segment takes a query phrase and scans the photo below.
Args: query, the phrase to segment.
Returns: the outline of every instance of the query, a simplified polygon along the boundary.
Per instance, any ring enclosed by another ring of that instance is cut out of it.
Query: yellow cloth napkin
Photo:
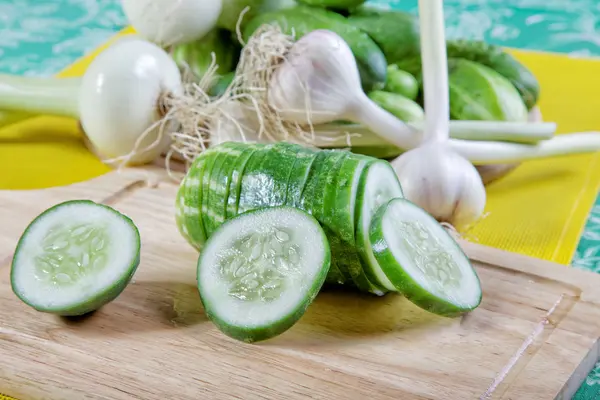
[[[594,203],[600,186],[600,153],[586,154],[527,161],[506,177],[488,186],[487,217],[469,233],[482,244],[564,264],[568,264],[574,254],[590,210]],[[600,61],[576,59],[563,55],[517,51],[510,51],[521,61],[530,68],[538,78],[542,88],[539,106],[545,120],[557,122],[558,133],[578,132],[590,130],[600,130],[600,81],[596,78],[600,67]]]
[[[573,255],[590,209],[593,204],[600,185],[600,171],[597,153],[526,162],[508,176],[488,186],[487,217],[468,234],[480,243],[510,251],[567,264]],[[111,170],[100,162],[85,148],[75,121],[64,118],[38,117],[0,130],[0,168],[4,173],[0,174],[0,189],[33,189],[67,184],[92,178]],[[572,59],[566,56],[510,50],[531,69],[540,80],[542,93],[539,105],[545,119],[557,122],[561,133],[597,129],[600,125],[600,83],[596,78],[600,65],[598,61]],[[94,56],[114,40],[107,44],[62,72],[61,76],[80,76]],[[127,29],[116,37],[134,32]]]

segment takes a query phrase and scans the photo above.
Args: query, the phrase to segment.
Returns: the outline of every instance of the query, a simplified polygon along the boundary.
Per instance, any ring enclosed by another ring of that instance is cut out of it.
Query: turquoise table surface
[[[52,75],[104,42],[127,24],[118,0],[0,0],[0,72],[24,75]],[[596,57],[600,55],[600,0],[445,0],[445,7],[448,37],[458,37],[482,39],[495,44],[517,48],[565,53],[577,57]],[[572,263],[576,267],[590,270],[600,273],[600,198],[591,212]],[[600,362],[586,379],[573,399],[580,400],[600,400]],[[371,0],[370,3],[416,13],[417,0]]]

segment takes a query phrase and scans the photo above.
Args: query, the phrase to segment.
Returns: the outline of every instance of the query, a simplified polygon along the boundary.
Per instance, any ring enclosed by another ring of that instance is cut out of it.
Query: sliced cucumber
[[[208,240],[198,260],[197,279],[199,293],[207,315],[223,333],[235,339],[247,342],[255,342],[275,337],[292,327],[302,316],[322,287],[330,265],[330,251],[328,242],[321,227],[316,219],[300,209],[286,206],[279,206],[245,212],[228,220],[218,228]]]
[[[321,171],[329,153],[327,150],[320,150],[316,155],[309,172],[303,189],[300,198],[298,207],[314,216],[313,209],[315,206],[315,191],[317,186],[318,180],[321,175]]]
[[[379,208],[373,217],[370,229],[370,239],[375,257],[382,272],[401,294],[418,306],[431,312],[446,316],[455,316],[472,310],[479,306],[482,299],[482,292],[479,279],[468,258],[448,232],[428,213],[408,200],[397,198],[391,200]]]
[[[256,207],[270,206],[272,207],[286,204],[286,192],[289,178],[293,168],[300,146],[296,146],[289,144],[278,142],[274,146],[270,153],[270,156],[264,158],[260,168],[265,173],[263,189],[260,192],[260,200]]]
[[[229,186],[229,190],[227,198],[226,213],[226,219],[232,218],[233,216],[237,215],[238,209],[239,196],[241,188],[241,182],[246,165],[258,148],[257,146],[248,146],[235,162],[231,174],[231,181]]]
[[[201,189],[202,165],[197,165],[198,170],[193,171],[187,175],[181,183],[176,198],[176,218],[177,226],[180,232],[188,242],[195,248],[200,251],[206,239],[206,234],[203,225],[201,211],[202,198]]]
[[[261,166],[263,160],[269,156],[273,150],[274,143],[273,144],[261,145],[252,155],[246,164],[241,179],[241,186],[238,200],[237,213],[240,214],[247,211],[252,210],[260,206],[263,200],[261,196],[265,194],[269,190],[269,186],[270,181],[268,176],[262,171]]]
[[[207,238],[209,237],[214,229],[215,222],[212,217],[212,213],[210,211],[209,195],[210,185],[210,179],[215,165],[218,152],[213,147],[213,151],[204,153],[201,155],[204,165],[203,169],[201,186],[202,196],[201,212],[203,224]]]
[[[303,192],[311,170],[312,165],[316,158],[318,152],[303,151],[299,151],[296,156],[296,160],[290,174],[286,191],[286,204],[291,206],[300,207]]]
[[[215,227],[223,223],[226,218],[226,196],[229,186],[232,166],[244,150],[235,142],[226,142],[219,146],[217,158],[210,181],[209,188],[209,207],[212,214],[212,219],[215,223]]]
[[[369,238],[369,231],[372,217],[380,206],[386,203],[393,198],[400,198],[404,197],[399,181],[395,172],[388,162],[378,160],[370,163],[366,167],[362,172],[357,192],[356,201],[356,248],[361,258],[364,272],[370,281],[390,291],[397,291],[396,287],[389,280],[386,275],[382,273],[373,254]]]
[[[13,292],[25,303],[36,310],[66,316],[78,316],[94,311],[113,300],[125,289],[136,270],[140,260],[140,236],[137,228],[131,219],[110,207],[87,200],[72,200],[55,205],[39,215],[28,225],[17,244],[11,267],[11,284]]]

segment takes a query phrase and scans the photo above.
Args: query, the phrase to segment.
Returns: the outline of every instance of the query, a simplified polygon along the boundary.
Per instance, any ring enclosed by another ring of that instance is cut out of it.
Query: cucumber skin
[[[350,273],[344,273],[342,261],[345,253],[341,242],[335,233],[325,221],[324,202],[326,195],[326,189],[332,187],[330,179],[331,173],[334,169],[336,162],[347,156],[347,152],[332,150],[324,150],[324,156],[320,165],[313,178],[314,182],[313,190],[311,194],[312,200],[310,204],[310,212],[320,223],[330,243],[330,247],[332,255],[332,261],[326,281],[327,284],[334,284],[343,285],[352,281]]]
[[[466,120],[491,120],[524,122],[528,121],[528,112],[526,106],[522,100],[518,91],[510,81],[494,70],[479,63],[463,59],[451,59],[447,60],[449,68],[450,113],[451,119]]]
[[[368,280],[371,282],[384,292],[389,292],[379,280],[369,265],[369,259],[366,253],[362,240],[358,239],[364,236],[368,239],[369,232],[364,232],[361,223],[361,210],[364,196],[364,192],[360,187],[366,187],[366,183],[369,167],[373,165],[376,162],[384,162],[386,161],[376,160],[377,161],[370,160],[361,172],[361,176],[359,182],[359,187],[356,196],[354,223],[355,229],[355,234],[356,242],[355,247],[359,256],[359,258],[363,267],[362,269]],[[402,189],[396,174],[394,173],[399,186],[402,194]],[[371,157],[365,156],[360,157],[367,157],[367,160]],[[373,222],[372,218],[370,224],[371,226]]]
[[[29,306],[38,311],[57,315],[65,317],[75,317],[84,315],[95,311],[116,299],[128,285],[135,273],[140,263],[141,241],[139,231],[132,219],[109,206],[89,200],[69,200],[55,205],[44,211],[31,221],[22,234],[16,246],[11,266],[10,280],[13,293],[22,301]],[[136,234],[136,241],[135,245],[137,255],[131,264],[127,274],[114,285],[105,289],[105,290],[89,300],[78,305],[66,308],[43,307],[35,306],[27,302],[27,299],[16,289],[14,271],[20,248],[30,229],[36,222],[42,219],[47,214],[62,206],[72,204],[84,204],[99,207],[104,207],[119,217],[125,220],[132,228]]]
[[[398,118],[399,119],[405,122],[423,121],[425,117],[424,109],[416,102],[400,94],[383,91],[376,91],[369,92],[368,97],[382,108]]]
[[[406,12],[393,10],[380,10],[365,6],[354,10],[348,18],[348,22],[359,29],[368,34],[383,52],[388,63],[393,64],[406,58],[420,53],[420,35],[419,22],[418,18],[411,14]]]
[[[350,10],[363,4],[368,0],[297,0],[297,2],[304,5],[317,7],[328,8],[336,10]]]
[[[404,96],[410,100],[415,101],[418,95],[419,89],[419,84],[417,80],[414,76],[407,72],[398,68],[397,64],[392,64],[388,66],[387,73],[387,78],[384,90],[388,92],[395,93]]]
[[[370,227],[369,238],[375,257],[381,266],[394,266],[389,268],[381,267],[385,274],[398,290],[400,294],[404,295],[407,299],[419,307],[429,312],[446,317],[456,317],[469,312],[478,307],[482,299],[482,293],[477,303],[474,307],[467,309],[461,308],[421,289],[417,283],[402,269],[393,255],[384,237],[382,229],[382,221],[389,206],[394,202],[400,201],[411,203],[407,200],[402,198],[396,198],[390,200],[386,203],[378,208],[373,216]],[[458,245],[456,245],[462,253],[462,251]]]
[[[202,294],[200,279],[197,279],[200,299],[207,316],[223,333],[232,338],[247,343],[253,343],[270,339],[283,333],[289,329],[298,322],[317,296],[324,284],[329,268],[331,261],[331,256],[329,244],[324,232],[321,229],[322,234],[321,241],[324,247],[325,252],[323,267],[311,286],[307,291],[308,295],[291,313],[284,316],[280,321],[269,326],[251,327],[238,327],[232,326],[218,317],[213,311],[211,307]],[[300,209],[288,206],[277,206],[247,211],[239,214],[226,221],[223,225],[232,223],[248,214],[267,213],[282,210],[295,212],[306,218],[310,219],[320,226],[319,222],[311,215]],[[197,265],[197,275],[199,278],[203,257],[201,253]],[[207,245],[213,240],[217,236],[212,236],[207,240]]]
[[[481,41],[461,39],[459,40],[447,40],[446,45],[448,58],[460,58],[479,63],[494,70],[509,80],[518,91],[529,112],[537,103],[540,96],[540,86],[536,77],[529,69],[510,54],[506,52],[500,47]],[[422,70],[420,54],[416,54],[401,61],[396,62],[399,68],[411,73],[422,84]]]
[[[226,210],[226,220],[236,215],[238,211],[239,196],[240,196],[242,180],[245,168],[251,158],[258,150],[258,148],[254,146],[247,146],[249,147],[245,150],[249,152],[241,155],[236,161],[232,171],[230,187],[227,199]]]
[[[251,20],[245,28],[243,37],[246,42],[256,29],[266,23],[277,24],[286,34],[290,35],[293,27],[297,40],[311,31],[319,29],[326,29],[336,33],[347,43],[355,57],[361,80],[362,88],[366,92],[382,88],[385,84],[387,73],[387,61],[385,55],[376,43],[364,32],[352,25],[341,15],[331,11],[309,6],[299,5],[294,7],[260,15]]]

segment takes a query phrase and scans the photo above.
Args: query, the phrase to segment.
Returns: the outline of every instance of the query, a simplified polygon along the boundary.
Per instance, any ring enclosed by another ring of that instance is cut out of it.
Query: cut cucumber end
[[[370,229],[370,240],[375,257],[381,270],[401,294],[418,306],[436,314],[447,316],[456,316],[470,311],[478,307],[482,299],[482,292],[479,279],[468,258],[454,239],[430,214],[406,199],[396,197],[379,208],[373,217]]]
[[[331,258],[329,244],[323,230],[315,218],[302,210],[287,206],[277,206],[247,211],[228,220],[218,228],[208,240],[198,260],[197,279],[199,293],[207,315],[223,333],[235,339],[247,342],[255,342],[275,337],[292,327],[303,315],[322,287],[329,269]]]
[[[364,272],[371,282],[386,291],[397,291],[396,287],[382,271],[373,252],[369,237],[369,232],[373,216],[382,205],[387,203],[391,199],[404,197],[400,183],[395,172],[389,163],[385,161],[378,160],[370,163],[362,172],[357,194],[356,215],[356,233],[357,249],[361,258]]]
[[[78,316],[94,311],[115,299],[126,287],[134,274],[140,261],[140,250],[141,244],[139,232],[132,220],[111,207],[88,200],[72,200],[55,205],[37,216],[24,231],[17,245],[11,267],[11,284],[13,292],[26,304],[39,311],[66,316]]]

